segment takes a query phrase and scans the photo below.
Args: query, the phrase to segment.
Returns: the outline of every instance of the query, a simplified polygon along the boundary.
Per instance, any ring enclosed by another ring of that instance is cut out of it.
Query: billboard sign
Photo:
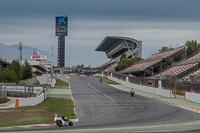
[[[68,34],[68,17],[64,16],[58,16],[60,17],[56,17],[56,36],[67,36]]]
[[[31,55],[30,58],[32,60],[47,60],[47,59],[46,55]]]

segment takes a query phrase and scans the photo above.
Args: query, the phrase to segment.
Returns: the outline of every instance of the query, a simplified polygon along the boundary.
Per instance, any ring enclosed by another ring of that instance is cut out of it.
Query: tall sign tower
[[[58,36],[58,53],[57,66],[60,67],[64,67],[65,65],[65,36],[69,35],[68,34],[68,17],[64,16],[60,16],[56,17],[56,36]]]

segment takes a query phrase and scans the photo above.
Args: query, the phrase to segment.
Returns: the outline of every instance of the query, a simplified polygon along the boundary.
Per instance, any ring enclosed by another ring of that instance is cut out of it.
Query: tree
[[[122,70],[130,66],[136,62],[140,60],[142,59],[138,57],[134,58],[129,58],[131,59],[126,58],[126,55],[124,54],[122,54],[121,58],[116,67],[115,70],[118,71]]]
[[[193,42],[193,40],[191,41],[187,41],[186,45],[187,47],[186,52],[186,56],[188,56],[195,52],[194,40]]]
[[[27,61],[26,59],[25,64],[23,70],[23,79],[33,78],[32,77],[32,68]]]
[[[0,82],[13,82],[17,83],[18,81],[17,76],[13,70],[11,69],[4,69],[0,71]]]
[[[10,68],[10,69],[14,71],[17,77],[18,81],[20,81],[22,77],[21,65],[20,64],[18,61],[13,60],[11,65]]]
[[[163,46],[162,49],[158,50],[161,52],[165,52],[169,50],[169,48],[165,46]]]

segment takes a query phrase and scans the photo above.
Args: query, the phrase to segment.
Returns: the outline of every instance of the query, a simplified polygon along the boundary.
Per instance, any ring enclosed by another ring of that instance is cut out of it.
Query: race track
[[[200,115],[196,113],[162,103],[158,101],[146,98],[141,96],[135,95],[135,97],[131,97],[130,94],[124,91],[114,88],[110,86],[105,83],[100,83],[99,80],[93,77],[71,77],[70,80],[71,85],[71,89],[76,107],[76,111],[80,122],[77,123],[77,126],[82,127],[109,127],[134,126],[155,125],[160,124],[179,123],[200,120]]]
[[[109,132],[135,132],[136,131],[128,127],[147,126],[152,127],[155,125],[161,125],[177,123],[183,123],[200,120],[200,114],[190,111],[186,110],[163,103],[154,99],[151,99],[137,95],[137,94],[132,98],[129,93],[112,87],[105,83],[101,83],[97,78],[93,77],[79,77],[71,76],[69,82],[70,80],[70,86],[75,105],[76,111],[79,121],[75,123],[73,127],[67,127],[59,128],[55,126],[37,128],[23,129],[14,129],[17,131],[30,131],[51,132],[88,132],[87,129],[104,129],[109,128]],[[169,129],[164,130],[175,132],[175,129],[169,127]],[[104,131],[98,130],[98,132],[108,132],[104,130]],[[200,131],[199,130],[189,131],[194,132]],[[118,131],[116,128],[122,128]],[[144,129],[144,131],[148,131],[148,129]],[[190,126],[191,130],[194,128]],[[180,131],[176,129],[177,133]],[[181,131],[182,133],[188,131]],[[96,130],[92,131],[96,133]],[[143,130],[140,130],[141,133]]]

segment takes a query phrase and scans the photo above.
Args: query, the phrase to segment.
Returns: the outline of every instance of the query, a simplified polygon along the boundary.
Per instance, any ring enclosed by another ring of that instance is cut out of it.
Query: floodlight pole
[[[52,51],[51,64],[51,82],[52,84],[52,80],[53,68],[53,45],[52,47]]]
[[[21,42],[19,42],[19,54],[20,58],[19,56],[20,60],[21,62],[22,60],[22,51],[23,43]]]

